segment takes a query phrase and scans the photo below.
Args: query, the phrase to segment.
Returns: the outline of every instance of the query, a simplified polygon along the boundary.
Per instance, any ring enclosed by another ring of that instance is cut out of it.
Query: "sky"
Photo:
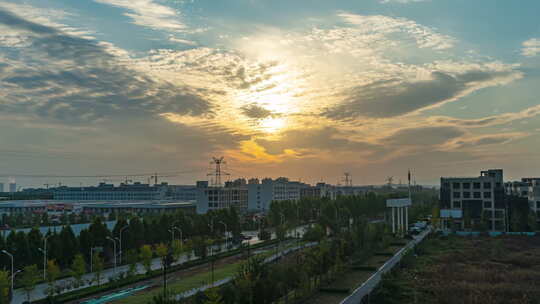
[[[418,183],[437,184],[441,176],[477,176],[482,169],[504,168],[506,180],[540,175],[540,32],[540,1],[466,0],[331,0],[44,0],[10,1],[0,0],[0,182],[7,182],[9,177],[26,187],[60,182],[73,185],[96,183],[100,178],[20,177],[24,175],[82,176],[136,174],[150,172],[179,172],[167,179],[171,182],[193,184],[195,180],[206,179],[212,156],[224,156],[229,177],[286,177],[311,183],[322,181],[335,184],[350,171],[354,184],[383,184],[388,176],[405,181],[409,167]]]

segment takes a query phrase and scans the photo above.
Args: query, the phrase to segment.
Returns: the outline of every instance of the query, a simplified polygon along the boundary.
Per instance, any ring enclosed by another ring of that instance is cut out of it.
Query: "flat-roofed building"
[[[503,170],[499,169],[490,169],[492,170],[482,171],[479,177],[442,177],[440,191],[441,209],[457,210],[461,210],[463,215],[462,218],[453,218],[447,222],[453,229],[464,229],[466,225],[465,221],[470,219],[472,227],[473,226],[483,220],[487,222],[489,230],[496,231],[507,231],[507,216],[506,212],[503,182]]]

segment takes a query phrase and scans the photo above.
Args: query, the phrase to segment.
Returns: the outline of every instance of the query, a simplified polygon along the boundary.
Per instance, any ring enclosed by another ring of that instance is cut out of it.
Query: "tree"
[[[528,218],[528,222],[530,231],[534,232],[538,230],[537,216],[536,215],[534,212],[530,212]]]
[[[26,293],[28,303],[29,301],[30,303],[30,298],[31,292],[35,289],[36,285],[39,280],[39,275],[40,275],[38,270],[37,265],[33,264],[35,265],[30,265],[25,267],[21,277],[20,281]]]
[[[98,285],[99,286],[101,282],[101,279],[104,267],[104,263],[103,260],[100,255],[96,253],[96,254],[93,255],[93,262],[92,260],[93,266],[93,270],[95,274],[95,279]]]
[[[180,240],[174,240],[172,244],[172,254],[175,261],[177,261],[180,259],[183,249],[183,248],[182,244]]]
[[[52,297],[55,293],[55,284],[56,280],[60,275],[60,269],[58,265],[55,260],[49,260],[47,263],[47,278],[48,288],[47,293],[49,297]]]
[[[168,253],[168,248],[166,244],[162,243],[161,243],[156,246],[155,251],[156,255],[161,259],[162,267],[163,269],[165,266],[165,259]]]
[[[140,249],[140,259],[145,269],[147,274],[150,273],[151,269],[152,259],[153,254],[152,249],[150,245],[143,245]]]
[[[9,304],[10,302],[9,295],[10,291],[10,287],[9,272],[0,270],[0,304]]]
[[[127,262],[129,265],[127,275],[130,276],[130,277],[135,275],[137,271],[137,264],[139,260],[139,258],[136,250],[132,249],[129,249],[127,253]]]
[[[223,302],[223,300],[219,293],[217,288],[210,288],[205,291],[205,295],[207,299],[208,300],[204,301],[204,304],[222,304]]]
[[[71,267],[72,269],[72,275],[75,279],[75,280],[77,287],[82,286],[83,280],[82,278],[86,271],[86,264],[84,260],[84,258],[81,254],[77,254],[74,259]]]

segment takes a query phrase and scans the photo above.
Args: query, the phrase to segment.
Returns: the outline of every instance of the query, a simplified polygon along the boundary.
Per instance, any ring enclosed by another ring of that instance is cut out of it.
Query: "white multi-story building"
[[[10,182],[9,185],[9,192],[12,193],[17,192],[17,184],[14,182]]]
[[[482,171],[480,177],[445,177],[441,178],[441,188],[440,192],[441,202],[441,210],[461,210],[461,214],[470,218],[473,224],[481,220],[482,215],[487,216],[486,220],[489,226],[489,230],[496,231],[505,231],[508,222],[505,205],[503,182],[503,170],[499,169],[491,169],[493,170]],[[465,222],[463,217],[458,219],[452,219],[453,228],[461,229],[465,228]]]
[[[258,212],[267,212],[269,209],[272,201],[297,200],[301,198],[302,189],[309,187],[307,184],[296,181],[291,181],[287,178],[281,177],[276,179],[266,178],[261,181],[257,179],[250,179],[247,184],[248,192],[248,210]]]
[[[204,214],[211,210],[215,210],[231,208],[235,208],[240,212],[246,212],[248,205],[248,191],[247,186],[236,183],[226,183],[225,187],[216,187],[208,186],[208,182],[197,182],[197,193],[196,212],[199,214]]]

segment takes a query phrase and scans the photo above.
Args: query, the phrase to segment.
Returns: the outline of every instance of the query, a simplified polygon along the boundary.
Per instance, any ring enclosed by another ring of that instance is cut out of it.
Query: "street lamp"
[[[37,249],[42,252],[44,256],[43,269],[43,276],[44,282],[46,279],[46,274],[47,256],[47,239],[53,235],[48,235],[44,237],[44,247],[43,249],[39,248]]]
[[[14,289],[14,259],[13,255],[5,250],[2,250],[2,254],[3,253],[7,255],[11,258],[11,275],[12,273],[11,280],[11,292],[13,295]]]
[[[116,243],[117,239],[109,237],[108,235],[106,238],[107,239],[113,242],[114,258],[114,272],[116,275],[117,263],[116,246]]]
[[[213,245],[211,245],[210,248],[211,269],[211,281],[212,288],[214,285],[214,259],[212,258],[213,256]],[[208,226],[210,227],[211,231],[211,235],[213,235],[214,227],[214,220],[212,217]]]
[[[183,238],[183,232],[181,228],[175,226],[175,227],[172,228],[174,232],[174,229],[178,230],[180,233],[180,247],[182,252]]]
[[[122,246],[122,234],[125,229],[129,228],[129,224],[127,224],[127,225],[121,228],[119,232],[119,255],[120,259],[119,263],[122,264],[122,257],[123,253]]]
[[[227,224],[222,221],[218,222],[222,224],[225,226],[225,240],[226,250],[228,247],[227,232]]]

